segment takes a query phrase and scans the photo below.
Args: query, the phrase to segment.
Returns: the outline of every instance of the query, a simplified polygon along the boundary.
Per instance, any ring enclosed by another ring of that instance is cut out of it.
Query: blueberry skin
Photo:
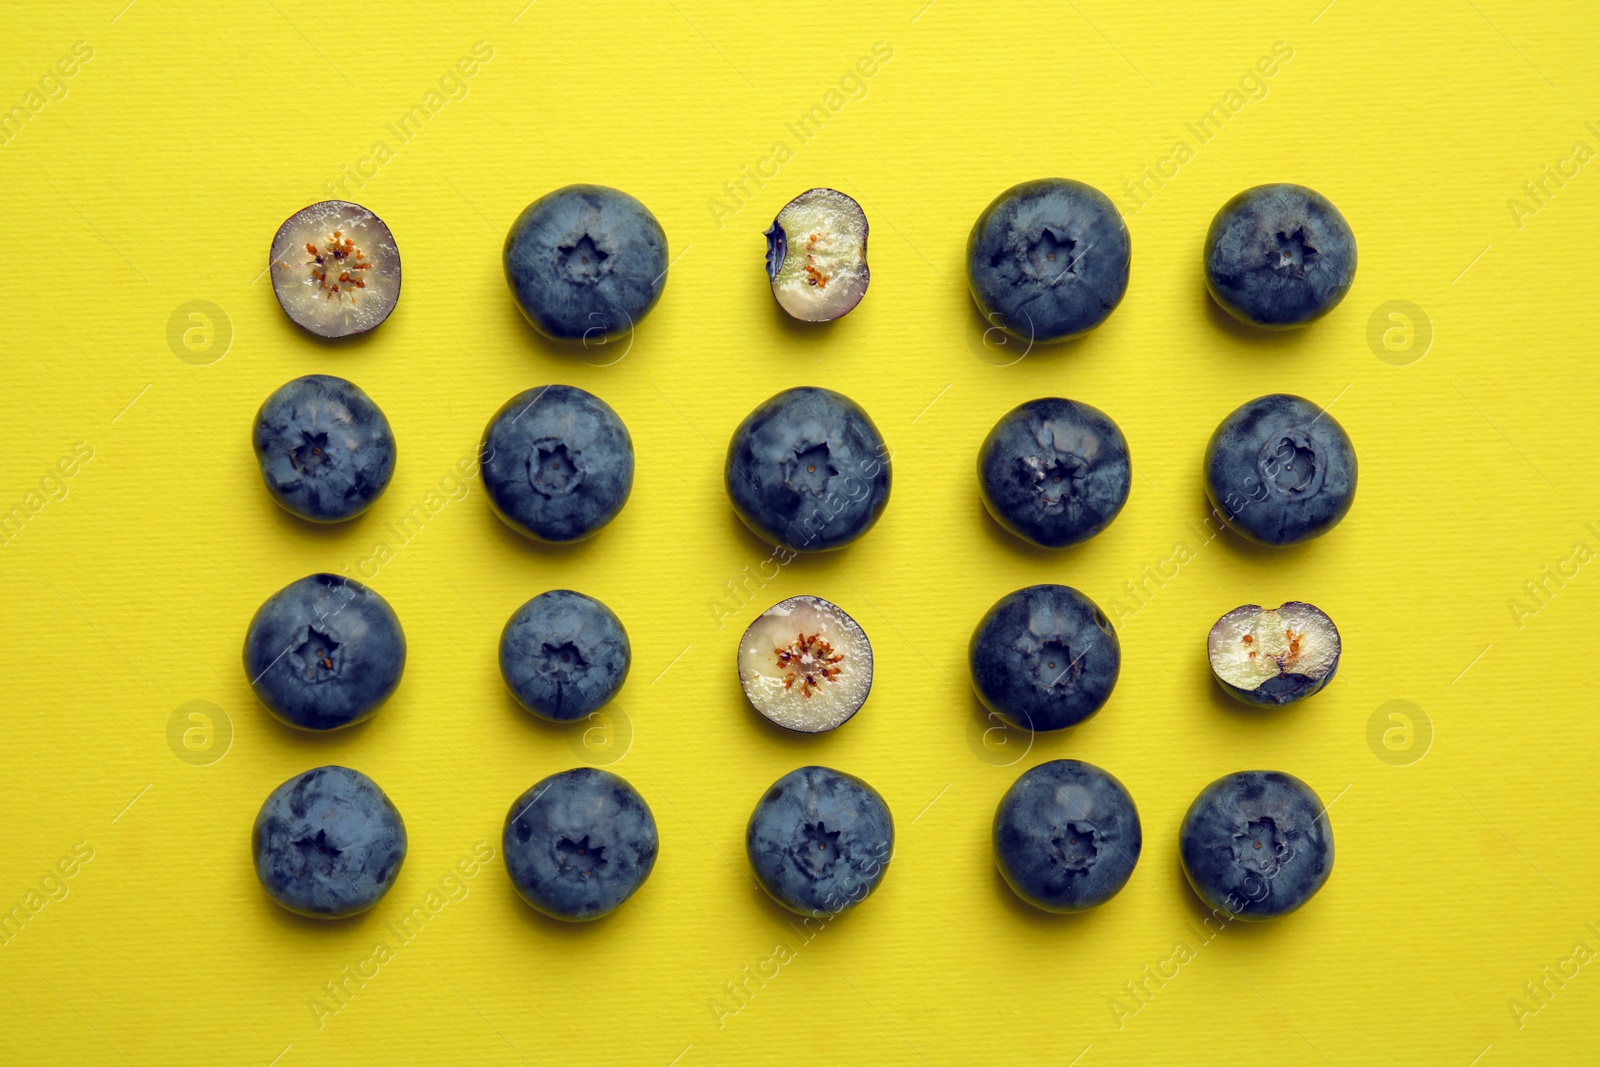
[[[1063,585],[1044,584],[1021,588],[1001,598],[983,617],[975,629],[969,644],[969,667],[975,691],[985,706],[1012,726],[1035,731],[1053,731],[1076,725],[1094,715],[1110,697],[1120,672],[1120,644],[1111,623],[1102,610],[1080,591]]]
[[[1322,887],[1331,872],[1334,856],[1332,831],[1322,802],[1306,783],[1286,773],[1273,771],[1245,771],[1226,775],[1207,786],[1191,804],[1180,828],[1180,852],[1185,873],[1196,894],[1212,909],[1251,921],[1275,918],[1300,908]]]
[[[622,509],[631,491],[635,460],[630,434],[614,410],[601,399],[576,386],[552,385],[526,390],[506,402],[488,422],[481,444],[481,472],[493,509],[512,528],[533,539],[549,543],[573,542],[593,535]]]
[[[1114,422],[1099,409],[1067,398],[1041,398],[1019,405],[996,422],[978,452],[978,474],[983,503],[993,518],[1011,533],[1041,547],[1058,548],[1080,543],[1107,527],[1124,506],[1130,489],[1131,469],[1126,440]]]
[[[547,720],[565,722],[583,718],[610,701],[622,687],[630,666],[632,649],[620,619],[601,601],[571,590],[550,590],[529,600],[514,612],[503,629],[499,649],[500,669],[510,691],[527,710]]]
[[[526,318],[539,332],[555,340],[606,340],[624,335],[652,309],[663,291],[669,262],[667,238],[655,216],[637,199],[616,189],[598,185],[578,184],[556,189],[528,205],[511,225],[503,249],[504,271],[513,295]]]
[[[537,783],[512,802],[503,831],[503,848],[508,874],[517,893],[532,907],[556,920],[585,922],[609,914],[631,897],[648,878],[658,855],[657,825],[645,800],[624,778],[605,770],[583,767],[556,773]]]
[[[1128,283],[1131,248],[1129,232],[1111,200],[1092,186],[1070,179],[1036,179],[1011,187],[991,202],[974,223],[967,246],[967,273],[972,296],[985,320],[1021,341],[1055,342],[1081,335],[1102,323],[1122,300]]]
[[[1236,195],[1221,208],[1208,228],[1203,255],[1207,287],[1218,304],[1243,323],[1275,329],[1302,327],[1327,313],[1341,301],[1353,282],[1357,263],[1356,243],[1351,228],[1335,206],[1319,193],[1303,186],[1285,183],[1253,187]]]
[[[350,725],[371,716],[394,691],[403,673],[407,645],[396,614],[379,594],[355,580],[320,572],[294,581],[265,600],[252,619],[245,638],[243,660],[247,678],[261,702],[284,723],[309,730],[328,730]]]
[[[253,826],[252,846],[257,876],[269,895],[284,908],[301,915],[317,918],[343,918],[371,907],[389,891],[402,866],[407,850],[407,833],[397,808],[370,777],[349,768],[331,765],[314,768],[292,778],[277,787],[262,806]]]
[[[312,522],[329,523],[347,520],[365,511],[385,489],[393,476],[396,457],[395,440],[387,418],[365,392],[351,382],[335,376],[316,374],[290,380],[268,397],[257,413],[253,436],[254,448],[266,489],[283,509]]]
[[[751,814],[746,831],[747,854],[758,881],[778,903],[800,915],[819,917],[834,916],[860,903],[881,883],[893,852],[894,833],[892,816],[882,796],[862,779],[824,766],[804,766],[785,775],[768,788]]]
[[[797,387],[780,392],[761,404],[737,427],[729,443],[725,469],[725,486],[737,514],[756,535],[772,543],[804,552],[832,550],[856,540],[876,523],[888,501],[891,487],[891,468],[888,448],[873,421],[857,403],[842,394],[821,387]]]
[[[1060,758],[1024,771],[1000,800],[993,823],[993,844],[998,870],[1018,896],[1037,908],[1061,914],[1097,907],[1116,895],[1129,880],[1142,850],[1142,834],[1139,816],[1130,794],[1118,779],[1093,764]]]
[[[1332,415],[1305,398],[1286,394],[1270,394],[1245,403],[1224,419],[1210,439],[1205,453],[1206,491],[1214,508],[1233,531],[1260,544],[1279,546],[1300,543],[1327,532],[1345,516],[1353,501],[1357,480],[1357,460],[1350,438]]]

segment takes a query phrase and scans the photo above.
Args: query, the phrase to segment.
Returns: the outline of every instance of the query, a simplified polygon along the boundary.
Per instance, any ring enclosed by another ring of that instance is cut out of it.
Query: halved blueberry
[[[1184,871],[1194,891],[1207,906],[1226,917],[1255,921],[1281,916],[1302,907],[1328,880],[1334,860],[1333,838],[1325,806],[1305,781],[1278,771],[1244,771],[1227,775],[1206,786],[1188,809],[1180,828],[1180,853]]]
[[[1227,612],[1212,626],[1207,639],[1207,655],[1214,677],[1226,692],[1249,704],[1272,707],[1290,704],[1316,693],[1335,675],[1342,650],[1339,633],[1330,617],[1310,604],[1290,601],[1273,610],[1247,604]]]
[[[868,225],[865,214],[855,199],[830,188],[814,188],[797,196],[782,208],[765,234],[768,243],[766,262],[773,295],[782,309],[797,320],[817,322],[834,320],[853,310],[865,294],[871,277],[866,260]]]
[[[397,617],[387,601],[369,587],[339,575],[319,573],[297,580],[272,595],[257,610],[248,627],[243,654],[245,673],[256,695],[272,713],[287,724],[309,730],[328,730],[350,725],[374,714],[398,686],[406,660],[406,642]]]
[[[1130,878],[1142,850],[1142,829],[1132,797],[1120,781],[1099,767],[1078,760],[1058,759],[1037,766],[1021,774],[1002,798],[995,813],[991,838],[1000,873],[1019,897],[1042,910],[1065,913],[1096,907],[1117,894]]]
[[[1103,412],[1087,404],[1062,398],[1041,398],[1021,404],[997,421],[980,448],[978,459],[979,484],[984,505],[996,521],[1017,536],[1042,547],[1057,548],[1083,542],[1108,526],[1125,504],[1130,490],[1131,472],[1127,443],[1118,426]]]
[[[1055,342],[1081,335],[1102,323],[1119,304],[1127,288],[1131,250],[1129,231],[1112,201],[1099,190],[1076,180],[1055,178],[1027,181],[1002,192],[976,219],[967,243],[967,273],[973,299],[985,320],[1023,342]]]
[[[766,790],[750,816],[746,833],[747,855],[759,883],[779,904],[801,915],[821,918],[834,916],[860,903],[880,885],[893,852],[894,833],[892,816],[880,793],[861,779],[826,767],[806,766],[784,775]]]
[[[656,217],[637,199],[612,187],[578,184],[556,189],[528,205],[511,225],[503,247],[503,268],[513,296],[528,321],[543,334],[555,340],[606,341],[626,334],[652,309],[662,293],[669,265],[667,239]]]
[[[350,519],[364,512],[382,493],[392,478],[396,456],[395,439],[385,415],[364,391],[344,378],[318,374],[292,379],[271,394],[258,410],[253,436],[254,449],[265,485],[275,501],[291,513],[311,521],[329,523]]]
[[[278,230],[271,244],[269,264],[275,296],[290,320],[320,337],[335,338],[366,332],[381,324],[397,306],[401,285],[401,263],[394,237],[382,220],[362,206],[347,201],[331,200],[309,205],[288,218]]]
[[[750,704],[770,721],[796,732],[817,733],[834,729],[850,719],[864,703],[872,686],[873,660],[871,645],[860,625],[839,606],[816,596],[798,595],[779,602],[756,618],[745,631],[738,648],[738,671],[741,685]]]
[[[295,776],[277,787],[262,805],[251,833],[254,864],[260,883],[277,903],[295,913],[316,918],[342,918],[370,908],[391,889],[407,854],[407,833],[398,810],[378,785],[363,773],[340,766],[322,766]]]
[[[1203,252],[1207,287],[1218,304],[1239,321],[1276,330],[1305,326],[1328,312],[1341,301],[1353,282],[1358,257],[1352,229],[1334,205],[1316,191],[1294,183],[1255,186],[1234,196],[1218,212],[1208,229]]]

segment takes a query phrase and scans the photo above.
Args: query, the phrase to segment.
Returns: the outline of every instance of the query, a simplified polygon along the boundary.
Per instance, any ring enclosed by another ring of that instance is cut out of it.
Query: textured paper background
[[[100,0],[6,12],[0,104],[25,109],[0,138],[0,376],[6,408],[0,504],[29,514],[0,550],[4,771],[0,776],[0,908],[45,903],[0,950],[0,1060],[19,1063],[976,1063],[1577,1063],[1592,1055],[1600,993],[1595,688],[1587,668],[1598,605],[1593,254],[1600,204],[1595,8],[1587,4],[1292,2],[1204,14],[1190,2],[812,5],[730,3],[350,5]],[[882,523],[851,549],[745,584],[769,553],[734,520],[720,484],[727,435],[758,400],[801,382],[838,387],[865,403],[894,450],[895,490]],[[1015,181],[1059,173],[1095,183],[1125,207],[1136,250],[1127,300],[1093,336],[1060,351],[994,350],[965,293],[962,257],[968,226],[989,199]],[[661,218],[676,257],[664,298],[621,357],[553,350],[521,324],[500,276],[502,234],[528,200],[572,180],[615,184]],[[449,477],[500,402],[549,380],[595,390],[627,420],[639,454],[633,500],[601,536],[565,551],[525,543]],[[368,574],[404,620],[412,655],[399,693],[369,725],[327,738],[290,733],[253,700],[238,663],[244,624],[267,593],[316,569]],[[498,860],[458,883],[441,881],[499,831],[511,798],[554,769],[605,761],[640,787],[660,820],[662,857],[647,887],[611,920],[577,929],[542,920],[514,898]],[[1175,829],[1194,793],[1227,770],[1289,769],[1330,800],[1338,866],[1315,903],[1283,922],[1208,934],[1176,863]],[[1360,493],[1347,522],[1309,546],[1272,553],[1201,535],[1200,453],[1217,420],[1246,398],[1281,389],[1330,405],[1361,455]],[[320,925],[282,913],[254,882],[247,833],[265,790],[325,761],[361,767],[385,787],[407,818],[412,850],[394,892],[365,918]],[[969,628],[996,597],[1039,580],[1080,586],[1118,619],[1126,665],[1113,701],[1089,724],[1033,743],[984,733],[963,665]],[[1130,438],[1136,476],[1129,506],[1107,533],[1066,553],[1030,552],[987,521],[975,493],[975,447],[1003,410],[1049,393],[1085,399],[1112,414]],[[879,786],[898,817],[898,854],[878,895],[807,943],[747,879],[742,827],[763,786],[806,761],[840,766]],[[1025,766],[1068,754],[1110,768],[1137,798],[1147,846],[1127,890],[1095,914],[1057,920],[1021,907],[994,873],[986,834],[996,799]],[[1310,331],[1262,337],[1223,320],[1205,298],[1197,259],[1210,215],[1239,188],[1274,179],[1310,183],[1341,207],[1359,236],[1360,272],[1345,303]],[[400,441],[399,473],[369,516],[315,530],[280,513],[258,484],[247,428],[266,391],[313,370],[352,377],[385,408]],[[337,181],[390,222],[404,254],[405,296],[388,324],[353,344],[317,344],[286,321],[259,275],[277,223]],[[838,600],[875,639],[879,678],[864,713],[830,737],[780,737],[743,707],[732,664],[737,632],[764,606],[800,591]],[[552,585],[599,595],[626,620],[636,658],[616,715],[584,736],[538,725],[513,707],[496,673],[495,636],[514,606]],[[1205,628],[1239,602],[1315,601],[1343,628],[1345,664],[1327,692],[1282,715],[1246,715],[1215,691],[1202,659]],[[790,327],[767,295],[759,234],[784,200],[817,183],[851,192],[871,217],[873,286],[861,308],[829,329]],[[398,920],[456,893],[364,983],[352,979]],[[212,737],[180,738],[192,700],[212,703]],[[182,340],[191,301],[209,301],[213,335]],[[81,442],[93,455],[63,482],[45,478]],[[428,518],[406,541],[390,527],[421,504]],[[818,106],[809,140],[790,126]],[[1218,106],[1209,140],[1190,127]]]

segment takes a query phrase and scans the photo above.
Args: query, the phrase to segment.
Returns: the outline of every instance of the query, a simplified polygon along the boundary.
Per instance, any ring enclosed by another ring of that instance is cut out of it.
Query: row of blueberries
[[[512,801],[501,837],[508,876],[524,901],[555,920],[584,921],[608,915],[633,895],[649,877],[660,851],[656,824],[647,802],[628,781],[609,771],[580,767],[546,777]],[[370,777],[348,768],[322,765],[285,781],[265,801],[253,829],[253,854],[259,880],[280,906],[313,918],[342,918],[371,908],[392,888],[405,859],[408,837],[398,809]],[[1293,912],[1316,894],[1331,872],[1334,845],[1325,807],[1306,783],[1277,771],[1231,773],[1207,786],[1192,803],[1179,828],[1182,867],[1200,900],[1226,918],[1262,920]],[[1127,884],[1142,851],[1142,828],[1133,799],[1120,781],[1094,764],[1059,758],[1021,774],[999,801],[991,837],[997,868],[1020,898],[1045,911],[1072,913],[1104,904]],[[746,826],[746,852],[755,877],[774,900],[800,915],[832,917],[860,903],[881,884],[894,853],[894,826],[889,808],[875,788],[854,776],[823,766],[805,766],[778,778],[760,797]]]
[[[1079,336],[1103,323],[1125,296],[1129,277],[1132,242],[1125,222],[1105,193],[1077,180],[1053,178],[1023,182],[999,194],[977,218],[967,239],[967,276],[974,302],[986,320],[1022,341],[1048,343]],[[657,218],[636,197],[602,185],[569,185],[537,199],[516,218],[505,239],[501,261],[511,292],[531,325],[553,340],[603,343],[630,332],[661,299],[670,265],[667,238]],[[1245,323],[1275,329],[1305,326],[1338,305],[1353,283],[1358,253],[1351,228],[1332,202],[1305,186],[1281,183],[1248,188],[1225,203],[1207,229],[1202,255],[1206,284],[1219,305]],[[341,338],[382,324],[398,303],[401,280],[399,248],[388,225],[361,205],[335,200],[310,205],[284,221],[269,251],[275,294],[292,321],[320,336]],[[806,322],[832,321],[858,306],[869,286],[867,215],[853,198],[834,189],[814,187],[784,205],[767,231],[766,271],[775,302],[786,314]]]

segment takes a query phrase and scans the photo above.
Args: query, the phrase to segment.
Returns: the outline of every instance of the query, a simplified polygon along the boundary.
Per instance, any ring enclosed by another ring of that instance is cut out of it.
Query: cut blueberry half
[[[396,307],[401,287],[401,262],[395,239],[386,224],[366,208],[348,201],[330,200],[309,205],[285,220],[272,242],[269,264],[275,295],[288,318],[312,333],[329,339],[367,332],[382,323]]]
[[[750,704],[767,719],[787,729],[809,733],[829,732],[850,719],[866,701],[872,684],[873,658],[870,642],[860,625],[840,607],[817,596],[801,595],[784,600],[759,616],[746,630],[738,651],[739,681]]]
[[[1255,605],[1243,605],[1223,615],[1210,630],[1206,649],[1213,674],[1223,689],[1243,702],[1273,708],[1293,703],[1318,692],[1336,672],[1342,648],[1339,633],[1330,617],[1312,605],[1300,602],[1286,602],[1274,610]]]
[[[767,232],[767,270],[774,297],[785,312],[800,321],[821,322],[837,319],[854,309],[866,293],[870,278],[866,257],[869,226],[865,214],[855,199],[830,188],[814,188],[797,196],[781,209]]]

